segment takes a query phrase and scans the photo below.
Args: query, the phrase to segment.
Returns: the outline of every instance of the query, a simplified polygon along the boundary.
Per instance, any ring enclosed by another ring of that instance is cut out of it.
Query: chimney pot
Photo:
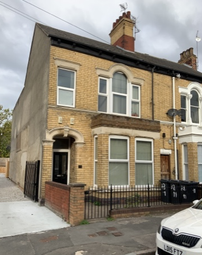
[[[193,48],[192,47],[188,49],[187,50],[182,52],[181,54],[180,52],[180,60],[177,62],[181,64],[186,64],[191,66],[194,70],[197,70],[196,56],[193,52]]]
[[[130,51],[134,51],[134,42],[135,40],[133,30],[134,26],[134,22],[131,18],[131,13],[129,10],[127,13],[123,12],[122,16],[118,16],[120,17],[113,23],[113,27],[110,33],[111,40],[111,44],[125,49]]]

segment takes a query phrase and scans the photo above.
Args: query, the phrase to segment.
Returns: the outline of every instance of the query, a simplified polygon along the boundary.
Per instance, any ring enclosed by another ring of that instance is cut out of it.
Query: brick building
[[[24,186],[25,165],[26,161],[40,160],[40,177],[39,198],[44,199],[45,181],[53,181],[66,184],[73,183],[85,183],[87,187],[99,185],[152,185],[158,183],[160,179],[179,179],[202,182],[202,74],[196,70],[196,57],[191,48],[182,53],[178,63],[135,52],[133,30],[134,24],[129,11],[118,18],[114,24],[110,34],[111,40],[111,45],[62,31],[40,24],[36,24],[34,32],[24,87],[14,109],[13,114],[12,140],[10,162],[10,178],[22,187]]]

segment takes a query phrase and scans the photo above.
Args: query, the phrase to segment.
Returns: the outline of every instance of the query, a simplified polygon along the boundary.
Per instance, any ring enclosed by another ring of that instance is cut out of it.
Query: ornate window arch
[[[192,83],[189,84],[187,88],[183,88],[181,87],[180,86],[179,91],[181,95],[181,121],[190,124],[196,124],[201,125],[202,119],[202,115],[201,117],[202,111],[202,88],[200,84],[192,82]]]

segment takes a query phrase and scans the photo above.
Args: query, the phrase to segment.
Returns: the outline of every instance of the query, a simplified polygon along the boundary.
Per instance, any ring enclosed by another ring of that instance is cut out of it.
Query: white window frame
[[[128,78],[127,81],[127,94],[122,94],[117,92],[113,92],[112,89],[112,78],[99,77],[98,82],[98,99],[100,95],[101,96],[106,96],[107,98],[107,110],[106,112],[98,110],[100,112],[117,115],[123,116],[127,116],[131,117],[140,118],[141,116],[141,86],[137,84],[133,84],[128,81]],[[118,95],[126,97],[126,114],[119,113],[113,112],[113,97],[114,95]],[[139,106],[139,115],[137,116],[132,116],[131,110],[132,106],[132,102],[138,102]],[[102,79],[107,81],[107,92],[106,94],[102,93],[99,92],[100,80]],[[133,99],[132,96],[132,88],[134,87],[138,87],[138,99]],[[120,72],[124,75],[127,77],[124,73]]]
[[[190,110],[189,108],[190,112],[191,120],[193,124],[199,124],[200,122],[200,100],[199,101],[200,97],[198,90],[194,89],[193,89],[189,92],[192,93],[190,92],[195,91],[197,93],[198,99],[198,106],[191,105],[191,99],[190,102]],[[191,109],[193,109],[191,108],[199,110],[198,111],[198,119],[199,121],[197,122],[193,122],[192,120],[191,111],[192,113]],[[191,98],[192,100],[192,97]]]
[[[135,141],[135,166],[136,168],[136,164],[140,164],[143,163],[141,164],[147,163],[151,164],[152,168],[151,166],[152,176],[152,184],[149,185],[152,186],[154,185],[154,146],[153,141],[152,139],[140,138],[136,138]],[[137,157],[137,143],[138,141],[149,142],[151,143],[151,150],[152,148],[151,155],[151,160],[146,160],[148,161],[142,160],[138,160]],[[144,187],[148,185],[149,184],[137,184],[136,181],[136,170],[137,170],[135,167],[135,182],[137,186],[142,186]]]
[[[98,104],[99,102],[99,96],[103,96],[107,98],[107,108],[105,113],[108,113],[109,111],[109,92],[108,94],[109,88],[109,79],[103,77],[99,77],[98,80]],[[100,80],[105,80],[106,82],[106,93],[101,93],[100,90]],[[101,111],[98,109],[99,112],[103,112],[105,111]],[[98,106],[99,108],[99,105]]]
[[[131,84],[131,93],[130,91],[131,95],[131,116],[138,118],[140,118],[141,114],[141,110],[140,97],[141,95],[140,90],[140,86],[135,84]],[[132,115],[132,102],[134,102],[138,103],[139,107],[139,109],[138,116],[136,116]],[[133,87],[137,87],[138,89],[138,99],[133,99],[132,96],[132,91]]]
[[[180,103],[181,101],[181,97],[185,97],[185,108],[182,107],[182,105],[181,105],[181,109],[185,111],[185,121],[180,120],[182,121],[180,122],[185,122],[186,123],[188,117],[187,114],[187,95],[183,94],[181,94],[180,97]]]
[[[202,181],[199,180],[199,164],[202,168],[202,156],[201,158],[202,155],[199,155],[199,148],[198,150],[199,146],[202,147],[202,145],[200,142],[197,147],[198,161],[198,179],[201,184],[202,182]]]
[[[200,84],[196,82],[193,82],[189,84],[188,87],[184,88],[185,87],[179,87],[179,92],[181,96],[186,96],[186,121],[181,121],[184,123],[185,123],[197,126],[202,126],[202,88]],[[193,123],[191,117],[191,97],[192,99],[191,91],[195,91],[194,90],[198,93],[199,101],[199,109],[198,107],[199,113],[199,123]]]
[[[76,92],[75,94],[76,88],[76,72],[73,70],[68,69],[64,68],[58,67],[57,74],[57,105],[69,107],[73,107],[71,108],[75,107],[75,96]],[[67,72],[72,72],[74,75],[74,88],[70,88],[62,87],[58,85],[59,69],[62,70],[69,71]],[[59,101],[59,92],[60,90],[71,91],[73,92],[73,96],[72,101],[73,99],[73,103],[72,105],[64,104],[60,104]]]
[[[183,163],[182,161],[183,165],[182,163],[183,167],[183,180],[184,180],[188,181],[189,177],[189,172],[188,161],[185,160],[185,148],[186,146],[187,156],[186,154],[188,160],[188,148],[187,144],[183,144],[182,151],[183,155],[182,153],[182,157]],[[188,174],[188,179],[186,175]],[[187,168],[187,172],[186,170]]]
[[[129,92],[128,79],[126,75],[122,72],[115,72],[113,75],[113,76],[111,80],[110,92],[111,100],[111,112],[112,114],[123,115],[128,115],[128,96]],[[113,91],[113,78],[116,73],[118,73],[122,75],[126,78],[126,93],[122,93]],[[117,96],[115,95],[122,97],[124,97],[126,101],[126,106],[125,104],[126,109],[126,113],[122,113],[114,112],[113,107],[114,100],[114,96]]]
[[[127,175],[128,179],[128,183],[126,184],[114,185],[112,184],[113,187],[127,186],[125,187],[129,186],[130,180],[130,174],[129,176],[130,171],[129,170],[130,166],[130,162],[129,147],[129,137],[123,136],[118,136],[112,135],[110,136],[109,137],[109,145],[108,160],[108,164],[117,162],[118,164],[118,162],[122,163],[126,163],[128,164]],[[110,156],[110,151],[111,139],[123,140],[127,140],[127,159],[111,159]],[[109,183],[109,170],[108,172],[108,184],[111,185],[111,183]]]

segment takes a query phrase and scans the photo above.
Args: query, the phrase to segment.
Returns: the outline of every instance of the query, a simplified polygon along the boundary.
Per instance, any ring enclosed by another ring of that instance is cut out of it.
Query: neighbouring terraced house
[[[39,199],[43,199],[45,195],[45,181],[52,181],[65,184],[74,183],[84,183],[87,187],[103,185],[154,185],[162,179],[178,179],[202,182],[202,73],[197,71],[196,63],[197,59],[191,48],[181,53],[179,62],[177,63],[140,53],[135,51],[134,22],[129,11],[123,13],[114,23],[110,33],[111,45],[36,23],[32,42],[24,87],[13,111],[12,140],[11,148],[9,177],[23,188],[24,184],[25,168],[26,161],[40,161],[39,192]]]

